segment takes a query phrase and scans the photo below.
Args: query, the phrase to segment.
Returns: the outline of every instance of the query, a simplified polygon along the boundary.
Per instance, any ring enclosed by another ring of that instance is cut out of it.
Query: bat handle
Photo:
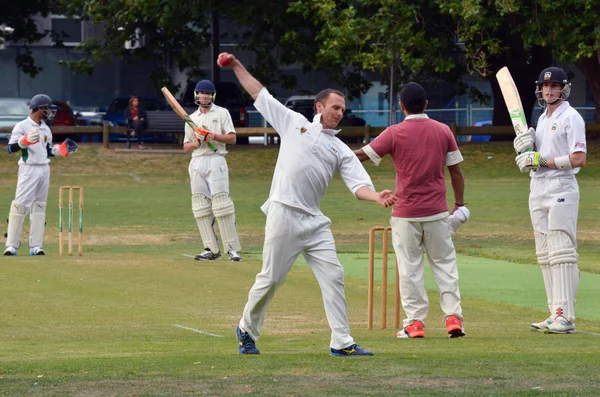
[[[207,144],[212,151],[215,152],[217,151],[217,149],[211,142],[207,141],[206,142]]]

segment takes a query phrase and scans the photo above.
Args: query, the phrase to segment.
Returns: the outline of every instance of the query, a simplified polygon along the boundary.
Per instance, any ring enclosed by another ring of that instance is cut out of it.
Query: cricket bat
[[[165,97],[165,98],[169,104],[178,116],[182,118],[194,131],[198,127],[193,121],[166,87],[162,87],[161,91]],[[207,140],[206,143],[212,151],[217,151],[216,147],[212,143]]]
[[[528,129],[527,123],[522,104],[519,93],[512,77],[507,67],[503,67],[495,74],[505,101],[516,135],[526,132]]]

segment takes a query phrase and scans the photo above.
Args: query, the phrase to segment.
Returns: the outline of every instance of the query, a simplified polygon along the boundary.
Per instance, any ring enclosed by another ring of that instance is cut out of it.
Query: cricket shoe
[[[255,347],[255,342],[248,333],[242,331],[239,325],[236,329],[236,336],[238,340],[238,349],[240,354],[260,354],[260,351]]]
[[[424,325],[421,321],[417,320],[411,324],[406,326],[401,330],[397,334],[397,338],[422,338],[425,336],[424,329]]]
[[[357,344],[353,344],[343,349],[338,349],[330,348],[330,356],[375,356],[372,352],[362,348]]]
[[[4,256],[15,256],[17,255],[17,251],[14,247],[10,246],[9,247],[8,246],[4,252]]]
[[[548,329],[548,327],[552,324],[553,320],[550,316],[547,319],[541,322],[535,323],[531,323],[530,326],[532,330],[536,331],[540,331],[542,332]]]
[[[228,254],[229,258],[230,261],[234,261],[238,262],[242,260],[241,256],[235,251],[233,250],[229,250],[227,254]]]
[[[446,323],[448,333],[450,337],[450,338],[454,338],[461,337],[465,336],[464,329],[463,330],[461,319],[456,316],[452,315],[447,318],[445,323]]]
[[[221,258],[221,256],[220,252],[214,253],[208,248],[205,248],[205,250],[203,253],[199,254],[194,257],[195,260],[203,260],[208,261],[217,260]]]
[[[31,249],[29,254],[32,256],[43,255],[45,255],[45,251],[40,247],[35,247]]]
[[[558,316],[552,323],[548,325],[547,329],[543,332],[548,333],[555,333],[559,334],[574,333],[575,331],[575,324],[567,320],[563,316]]]

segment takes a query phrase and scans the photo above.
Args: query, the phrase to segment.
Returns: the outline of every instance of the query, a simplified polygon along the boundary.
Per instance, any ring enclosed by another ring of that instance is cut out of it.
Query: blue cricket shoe
[[[242,331],[239,326],[236,329],[236,334],[238,341],[238,349],[240,354],[260,354],[260,352],[255,345],[255,341],[251,338],[249,334]]]
[[[362,348],[358,344],[354,344],[342,349],[336,349],[330,348],[330,356],[375,356],[372,352]]]

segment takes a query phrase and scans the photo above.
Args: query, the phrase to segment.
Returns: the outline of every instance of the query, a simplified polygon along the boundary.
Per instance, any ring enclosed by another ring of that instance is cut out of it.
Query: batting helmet
[[[547,106],[546,102],[543,98],[543,94],[542,90],[543,84],[548,82],[561,84],[562,86],[560,93],[560,100],[564,101],[569,97],[571,90],[571,85],[568,81],[568,77],[566,73],[562,68],[556,67],[548,67],[541,72],[538,79],[535,83],[536,85],[536,89],[535,93],[538,103],[542,108]],[[551,104],[551,105],[557,102],[558,100]]]
[[[52,102],[51,98],[47,95],[43,94],[38,94],[31,99],[29,103],[29,108],[33,111],[41,110],[44,115],[49,121],[56,115],[57,108]]]
[[[208,108],[212,106],[212,102],[216,99],[216,90],[214,84],[209,80],[200,80],[196,85],[194,92],[194,101],[196,105],[203,107]],[[209,92],[213,94],[209,103],[202,103],[200,97],[199,92]]]
[[[201,80],[196,84],[195,91],[198,92],[202,92],[200,91],[215,93],[216,91],[214,84],[209,80]]]

